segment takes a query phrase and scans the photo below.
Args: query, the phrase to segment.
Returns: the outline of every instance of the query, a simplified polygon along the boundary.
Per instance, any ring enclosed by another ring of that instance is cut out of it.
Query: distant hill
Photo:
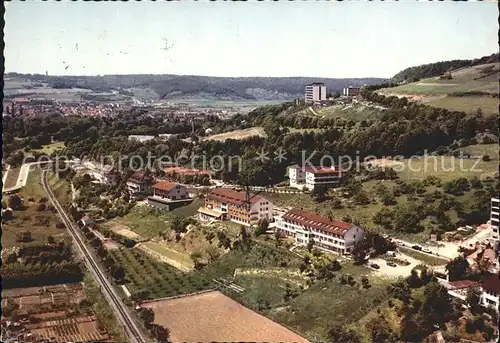
[[[34,82],[45,83],[54,88],[79,88],[90,89],[95,92],[108,92],[112,90],[118,90],[123,94],[132,93],[139,98],[145,94],[158,99],[170,99],[195,98],[234,100],[248,99],[255,100],[286,100],[303,96],[305,85],[314,82],[324,82],[329,92],[339,92],[345,86],[357,86],[377,84],[384,80],[380,78],[348,78],[344,79],[303,77],[217,77],[201,76],[173,75],[116,75],[94,76],[54,76],[7,73],[6,77],[18,79],[28,79]]]
[[[414,82],[424,78],[439,76],[450,71],[465,67],[470,67],[478,65],[494,63],[499,61],[499,54],[498,53],[476,59],[470,60],[458,60],[444,61],[426,64],[418,66],[409,67],[393,76],[393,81],[399,82],[403,81]]]
[[[394,78],[416,77],[417,81],[411,82],[405,79],[406,83],[393,87],[380,89],[378,92],[385,95],[402,96],[412,100],[436,107],[473,113],[480,112],[489,115],[498,113],[498,97],[499,89],[498,78],[500,70],[499,54],[494,54],[483,58],[467,61],[461,60],[434,63],[422,66],[409,68],[397,74]]]

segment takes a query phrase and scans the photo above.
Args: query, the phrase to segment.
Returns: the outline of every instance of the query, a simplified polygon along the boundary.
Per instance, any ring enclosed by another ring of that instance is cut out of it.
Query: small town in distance
[[[421,29],[395,16],[389,20],[394,27],[379,26],[386,37],[383,49],[374,49],[363,63],[331,62],[311,47],[323,46],[327,54],[361,51],[333,33],[326,33],[334,46],[320,38],[327,27],[341,21],[340,12],[350,19],[345,34],[353,39],[362,34],[363,14],[351,15],[343,7],[329,19],[311,8],[301,7],[313,19],[308,40],[289,58],[290,64],[274,62],[293,50],[280,41],[303,38],[300,28],[269,20],[258,8],[226,16],[235,19],[223,31],[214,11],[212,20],[190,12],[192,32],[176,19],[182,12],[159,3],[157,7],[173,11],[160,16],[143,3],[124,6],[120,12],[110,5],[97,12],[82,3],[56,12],[39,4],[10,3],[6,10],[6,66],[4,77],[2,151],[2,290],[1,341],[10,343],[157,342],[256,342],[395,343],[498,342],[500,337],[500,208],[498,103],[500,62],[495,37],[487,35],[479,23],[497,24],[490,10],[471,15],[471,4],[453,4],[461,23],[444,13],[438,15],[442,27],[476,27],[479,42],[447,34],[447,44],[432,36],[433,51],[414,33]],[[131,35],[120,50],[111,26],[124,29],[131,23],[124,18],[140,10],[158,27],[168,27],[176,33],[166,39],[139,19],[142,35]],[[40,36],[26,18],[44,29],[50,20],[69,29],[70,19],[80,40],[66,47],[62,35],[44,39],[46,51],[35,58]],[[400,4],[420,18],[432,15],[419,4]],[[276,33],[273,38],[244,18],[254,12],[261,24]],[[75,18],[77,13],[95,18],[100,34]],[[410,51],[404,61],[387,51],[400,44]],[[13,23],[23,23],[36,41],[13,32]],[[247,51],[234,65],[226,47]],[[255,51],[265,52],[273,71],[260,63]],[[267,50],[240,39],[251,33]],[[216,51],[209,47],[216,42],[204,33],[208,27],[218,38]],[[298,18],[282,6],[283,19],[292,22]],[[207,60],[199,66],[188,53],[194,51]],[[400,43],[402,31],[413,41]],[[383,15],[382,8],[372,7],[373,14]],[[286,77],[281,75],[315,75],[310,77]],[[226,69],[217,69],[223,59]]]

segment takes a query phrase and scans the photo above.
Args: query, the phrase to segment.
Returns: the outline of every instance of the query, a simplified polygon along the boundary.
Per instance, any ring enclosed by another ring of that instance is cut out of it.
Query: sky
[[[454,2],[402,1],[370,2],[360,1],[328,2],[324,1],[232,2],[185,1],[181,2],[105,2],[18,2],[6,2],[4,50],[6,72],[36,73],[55,75],[155,74],[203,75],[214,76],[266,76],[270,77],[299,76],[342,78],[367,77],[390,77],[407,67],[444,60],[478,58],[498,51],[497,34],[498,11],[496,2]]]

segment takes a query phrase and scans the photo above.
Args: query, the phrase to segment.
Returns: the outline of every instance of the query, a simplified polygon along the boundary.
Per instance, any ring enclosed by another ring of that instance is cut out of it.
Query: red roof
[[[164,170],[166,174],[172,173],[176,173],[186,175],[210,175],[210,171],[206,170],[193,169],[181,167],[169,167]]]
[[[482,287],[485,290],[489,292],[496,293],[500,293],[500,274],[496,274],[491,276],[483,282]]]
[[[232,189],[224,188],[214,188],[207,196],[207,198],[229,203],[240,206],[245,204],[246,197],[246,193],[243,191],[237,191]],[[266,198],[256,195],[250,195],[250,203],[254,204]]]
[[[458,281],[450,282],[448,286],[449,289],[457,289],[468,288],[473,287],[478,285],[477,282],[475,282],[468,280],[460,280]]]
[[[178,185],[177,183],[171,182],[160,182],[156,184],[152,187],[155,189],[166,191],[170,191]]]
[[[152,176],[144,172],[135,172],[129,179],[130,181],[140,183],[153,182],[153,180]]]
[[[293,209],[288,212],[281,218],[297,223],[306,227],[311,227],[315,229],[320,230],[326,231],[334,234],[341,235],[345,235],[345,233],[355,225],[347,223],[340,221],[332,220],[313,213],[297,209]]]

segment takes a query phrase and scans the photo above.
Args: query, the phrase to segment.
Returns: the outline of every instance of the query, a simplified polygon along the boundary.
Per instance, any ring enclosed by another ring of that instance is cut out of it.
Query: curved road
[[[95,279],[99,284],[102,291],[115,313],[118,320],[125,330],[126,333],[132,343],[145,343],[146,340],[142,333],[135,323],[131,315],[119,296],[111,285],[105,274],[101,269],[94,259],[88,248],[81,237],[78,229],[71,219],[66,213],[54,195],[48,184],[45,169],[42,173],[42,185],[48,197],[56,209],[59,215],[65,224],[72,237],[79,249],[82,256],[84,257],[86,266],[92,273]]]

